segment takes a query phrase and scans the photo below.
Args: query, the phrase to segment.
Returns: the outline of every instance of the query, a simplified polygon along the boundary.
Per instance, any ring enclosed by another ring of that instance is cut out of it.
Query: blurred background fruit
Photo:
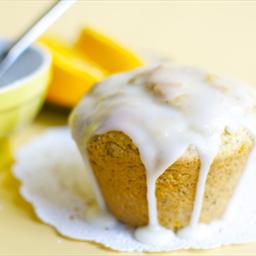
[[[99,65],[110,73],[115,73],[129,70],[142,65],[142,61],[140,57],[129,49],[124,47],[113,39],[101,33],[90,28],[86,28],[81,31],[78,41],[77,39],[76,45],[75,45],[80,52],[85,56],[87,56],[97,63]]]
[[[47,101],[53,104],[70,108],[74,106],[80,99],[95,83],[100,81],[110,75],[114,73],[120,72],[132,69],[142,65],[143,63],[142,59],[130,49],[125,47],[113,39],[105,35],[90,28],[85,28],[81,30],[80,37],[76,39],[74,44],[69,44],[63,40],[59,40],[57,36],[43,37],[38,41],[49,49],[53,57],[53,78],[48,91]]]
[[[105,72],[99,67],[94,63],[87,58],[83,57],[71,46],[61,41],[54,37],[45,37],[40,39],[40,43],[41,43],[49,49],[52,55],[53,59],[52,71],[53,75],[52,81],[50,84],[47,99],[49,102],[57,104],[61,106],[71,107],[75,105],[83,94],[87,92],[91,87],[95,83],[105,77]]]

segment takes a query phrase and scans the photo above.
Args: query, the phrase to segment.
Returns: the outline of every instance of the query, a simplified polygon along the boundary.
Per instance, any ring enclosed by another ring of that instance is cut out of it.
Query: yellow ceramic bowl
[[[4,85],[0,86],[0,168],[9,156],[9,138],[11,134],[27,124],[32,120],[39,110],[46,95],[47,87],[50,77],[51,58],[47,51],[40,47],[30,47],[16,62],[3,77]],[[5,46],[7,42],[6,40],[0,39],[0,52]]]

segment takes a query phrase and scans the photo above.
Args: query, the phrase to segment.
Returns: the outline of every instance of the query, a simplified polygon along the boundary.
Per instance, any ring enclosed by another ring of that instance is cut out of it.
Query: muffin
[[[255,93],[251,88],[192,67],[168,65],[162,65],[155,67],[141,68],[125,73],[115,75],[95,86],[74,110],[70,120],[73,136],[84,158],[90,167],[98,195],[103,199],[106,209],[120,221],[133,227],[154,226],[160,226],[175,231],[187,226],[203,223],[209,223],[222,217],[225,213],[242,175],[246,172],[247,160],[254,145],[255,107]]]

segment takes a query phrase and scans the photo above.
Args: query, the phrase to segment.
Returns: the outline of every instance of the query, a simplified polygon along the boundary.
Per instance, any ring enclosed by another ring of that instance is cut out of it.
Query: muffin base
[[[143,226],[148,224],[148,216],[146,178],[145,168],[140,158],[139,150],[128,136],[120,131],[111,131],[106,133],[98,135],[94,135],[89,141],[86,147],[90,164],[94,173],[108,209],[120,221],[134,227]],[[215,159],[211,166],[206,183],[203,203],[200,218],[200,222],[207,223],[222,216],[235,189],[244,168],[251,149],[253,145],[253,140],[249,133],[242,129],[233,134],[225,131],[222,136],[222,143]],[[195,148],[190,147],[184,154],[157,179],[156,186],[156,192],[158,216],[159,222],[162,226],[175,230],[179,229],[185,226],[189,223],[193,208],[197,182],[199,174],[200,164],[200,158]]]

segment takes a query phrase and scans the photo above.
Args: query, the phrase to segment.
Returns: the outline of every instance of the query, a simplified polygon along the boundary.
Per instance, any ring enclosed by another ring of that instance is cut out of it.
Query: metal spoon
[[[0,87],[4,85],[4,81],[3,76],[14,63],[23,52],[38,38],[42,33],[46,31],[48,27],[52,24],[77,0],[58,0],[49,8],[35,21],[14,41],[0,54]]]

